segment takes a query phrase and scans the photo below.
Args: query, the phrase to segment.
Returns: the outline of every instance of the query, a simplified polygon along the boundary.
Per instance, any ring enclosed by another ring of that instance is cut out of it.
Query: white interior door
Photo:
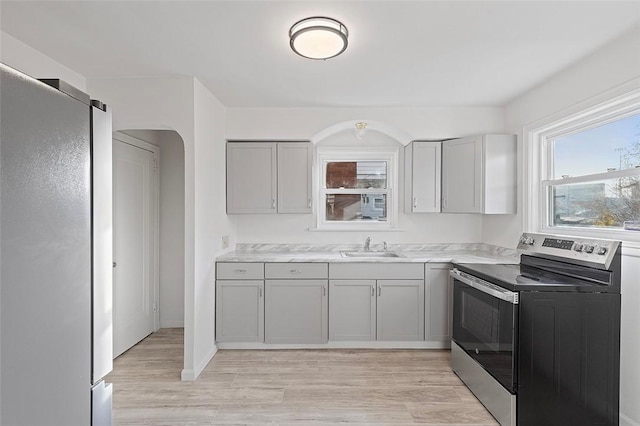
[[[156,167],[155,154],[149,150],[114,139],[113,167],[113,181],[114,211],[113,218],[114,240],[114,288],[113,301],[114,358],[118,356],[156,330],[156,320],[157,302],[155,280],[157,279],[155,219],[157,215],[156,196],[157,192]]]

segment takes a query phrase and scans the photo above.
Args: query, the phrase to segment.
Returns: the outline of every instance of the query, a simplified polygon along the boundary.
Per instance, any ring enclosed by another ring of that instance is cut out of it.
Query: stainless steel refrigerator
[[[111,112],[106,106],[59,80],[35,80],[7,66],[0,64],[0,381],[0,426],[78,426],[111,424],[111,386],[102,379],[112,368],[112,251]]]

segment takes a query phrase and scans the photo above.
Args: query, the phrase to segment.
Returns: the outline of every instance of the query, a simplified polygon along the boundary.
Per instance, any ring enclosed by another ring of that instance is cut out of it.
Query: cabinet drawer
[[[264,263],[250,263],[230,262],[228,263],[217,263],[217,279],[264,279]]]
[[[424,263],[331,263],[329,267],[329,279],[373,279],[377,280],[382,279],[424,279]]]
[[[288,279],[286,278],[299,279],[301,278],[324,279],[328,278],[328,263],[265,263],[265,278]]]

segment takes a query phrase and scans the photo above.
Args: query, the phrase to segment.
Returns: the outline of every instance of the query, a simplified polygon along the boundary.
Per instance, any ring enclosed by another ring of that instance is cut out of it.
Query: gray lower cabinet
[[[331,341],[366,341],[375,340],[424,341],[424,264],[414,263],[391,264],[387,263],[333,263],[329,265],[330,301],[329,329]]]
[[[426,309],[425,322],[425,340],[430,341],[435,341],[450,342],[452,334],[451,331],[452,310],[453,306],[453,281],[449,274],[450,268],[450,264],[446,263],[427,263],[425,266],[425,305]]]
[[[330,280],[329,324],[330,340],[337,341],[369,341],[376,340],[376,280]]]
[[[377,280],[377,340],[424,341],[424,280]]]
[[[264,342],[264,280],[217,280],[216,285],[216,341],[221,342]]]
[[[326,343],[328,339],[328,281],[319,279],[285,279],[281,280],[265,280],[265,343]]]

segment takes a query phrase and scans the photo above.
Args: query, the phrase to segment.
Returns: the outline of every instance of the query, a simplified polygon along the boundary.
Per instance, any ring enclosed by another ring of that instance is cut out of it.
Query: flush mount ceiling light
[[[339,55],[347,48],[348,40],[348,30],[342,23],[334,19],[326,17],[309,17],[296,22],[289,30],[290,45],[292,50],[299,55],[306,58],[320,60],[328,59]]]

